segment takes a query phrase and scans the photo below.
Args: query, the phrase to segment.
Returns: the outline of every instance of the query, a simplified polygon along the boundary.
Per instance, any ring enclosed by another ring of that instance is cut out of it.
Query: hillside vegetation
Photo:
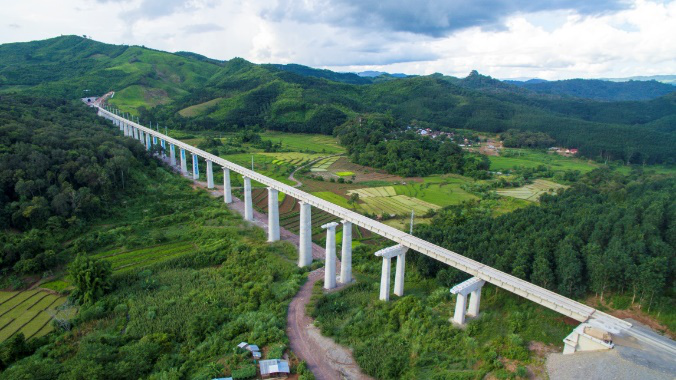
[[[399,129],[411,124],[434,128],[461,128],[496,133],[514,129],[543,132],[554,138],[556,144],[579,149],[580,154],[591,158],[619,160],[634,163],[671,163],[676,161],[676,137],[673,130],[673,120],[676,114],[676,93],[645,101],[607,102],[543,95],[472,72],[467,78],[460,79],[437,74],[419,77],[393,78],[365,83],[368,79],[295,65],[257,65],[238,58],[223,62],[188,53],[172,54],[139,47],[109,45],[73,36],[68,36],[43,41],[0,45],[0,92],[26,90],[35,93],[66,97],[78,97],[84,94],[99,94],[112,90],[118,91],[110,103],[120,108],[140,115],[143,121],[158,121],[173,128],[233,130],[246,126],[255,126],[282,131],[332,134],[337,126],[364,113],[384,113],[393,117]]]

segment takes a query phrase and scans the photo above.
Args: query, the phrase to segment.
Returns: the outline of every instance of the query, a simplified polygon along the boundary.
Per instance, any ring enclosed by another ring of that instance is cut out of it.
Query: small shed
[[[245,349],[252,352],[259,351],[260,351],[259,347],[256,345],[252,344],[245,346]]]
[[[287,376],[290,372],[289,365],[287,361],[278,359],[272,359],[268,360],[260,360],[260,373],[263,378],[267,378],[281,376]]]

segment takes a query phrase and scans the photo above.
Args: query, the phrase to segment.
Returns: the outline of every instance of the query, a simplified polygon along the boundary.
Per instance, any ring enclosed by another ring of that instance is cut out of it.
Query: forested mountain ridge
[[[648,81],[632,80],[624,82],[615,82],[606,80],[592,79],[570,79],[568,80],[533,82],[507,81],[504,82],[527,89],[538,93],[556,95],[575,97],[587,99],[607,101],[621,101],[648,100],[676,92],[676,86],[652,80]]]
[[[672,126],[676,111],[676,95],[672,94],[648,101],[606,102],[539,94],[472,72],[467,78],[461,79],[436,74],[427,76],[398,78],[362,84],[370,79],[297,65],[257,65],[238,58],[223,62],[184,52],[173,54],[137,47],[108,45],[74,36],[0,46],[0,92],[21,91],[64,97],[76,97],[116,90],[111,103],[119,108],[140,115],[143,120],[159,121],[174,128],[235,130],[249,125],[284,131],[332,134],[334,128],[363,113],[392,114],[399,129],[418,121],[433,128],[460,128],[499,133],[511,129],[545,132],[555,139],[556,144],[579,149],[580,155],[638,163],[676,162],[676,139]]]

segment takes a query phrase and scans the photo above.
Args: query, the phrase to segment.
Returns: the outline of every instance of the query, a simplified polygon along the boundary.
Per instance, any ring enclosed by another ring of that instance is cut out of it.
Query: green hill
[[[21,91],[61,97],[79,97],[85,94],[100,94],[114,89],[116,94],[111,103],[146,120],[160,121],[175,128],[234,130],[250,125],[282,131],[332,134],[335,127],[363,113],[392,114],[398,128],[413,124],[439,129],[461,128],[496,133],[514,129],[546,132],[556,140],[556,144],[578,149],[583,156],[616,159],[638,163],[676,162],[676,138],[672,124],[676,111],[676,92],[648,101],[603,102],[548,94],[540,94],[472,72],[467,78],[457,78],[436,74],[425,76],[377,80],[296,65],[257,65],[240,58],[218,61],[193,53],[168,53],[142,47],[110,45],[75,36],[65,36],[42,41],[0,45],[0,92]]]

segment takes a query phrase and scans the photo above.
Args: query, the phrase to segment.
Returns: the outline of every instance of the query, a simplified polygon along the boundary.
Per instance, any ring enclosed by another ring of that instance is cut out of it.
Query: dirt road
[[[317,380],[369,380],[373,378],[364,375],[352,356],[352,351],[336,343],[330,338],[322,336],[318,328],[314,326],[314,320],[305,313],[306,306],[310,300],[314,284],[323,278],[325,269],[321,268],[309,273],[308,280],[292,300],[287,315],[287,332],[290,342],[290,347],[298,358],[305,361]],[[280,227],[280,236],[282,240],[289,241],[295,246],[299,247],[299,236],[290,231]],[[254,210],[254,224],[267,230],[267,215]],[[325,249],[313,242],[312,247],[313,260],[325,260]],[[244,202],[233,196],[233,202],[227,206],[241,215],[244,215]],[[218,186],[208,192],[215,197],[223,198],[223,186]],[[193,181],[194,187],[207,189],[207,182]],[[336,259],[337,265],[336,273],[340,273],[340,261]]]

